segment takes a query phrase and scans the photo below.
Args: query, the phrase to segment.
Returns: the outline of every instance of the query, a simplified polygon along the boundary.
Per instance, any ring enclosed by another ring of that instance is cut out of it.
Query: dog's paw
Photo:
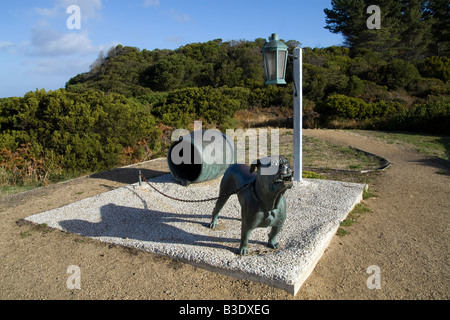
[[[249,253],[248,248],[246,247],[242,247],[244,248],[240,248],[240,255],[243,256],[248,255]]]
[[[280,247],[280,245],[276,242],[269,242],[269,247],[273,249],[279,249]]]
[[[219,224],[215,221],[213,221],[209,224],[209,228],[211,229],[215,229],[218,225]]]

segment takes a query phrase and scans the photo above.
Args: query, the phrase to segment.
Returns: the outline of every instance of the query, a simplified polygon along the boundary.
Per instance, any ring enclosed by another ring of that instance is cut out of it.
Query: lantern
[[[262,49],[263,59],[265,72],[266,76],[266,80],[265,84],[286,84],[285,78],[288,53],[288,47],[282,42],[278,39],[278,34],[274,33],[269,38],[269,42],[266,43]]]

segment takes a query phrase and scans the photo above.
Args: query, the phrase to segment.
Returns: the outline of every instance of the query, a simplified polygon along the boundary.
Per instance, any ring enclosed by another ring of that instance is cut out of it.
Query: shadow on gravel
[[[60,226],[69,232],[88,237],[110,237],[122,239],[129,241],[140,241],[159,243],[168,243],[199,246],[210,247],[224,249],[237,253],[237,244],[241,239],[236,239],[221,237],[216,237],[212,235],[204,235],[185,231],[172,224],[188,223],[201,228],[208,228],[208,224],[202,221],[210,218],[210,215],[200,215],[172,213],[153,210],[150,206],[145,208],[135,208],[123,206],[119,206],[111,203],[100,208],[101,221],[94,222],[78,219],[67,220],[59,222]],[[236,218],[222,217],[223,224],[227,224],[226,220],[234,219]],[[264,244],[258,241],[249,241],[252,243]]]
[[[103,179],[121,183],[126,184],[133,184],[139,181],[138,179],[139,169],[144,176],[144,177],[149,178],[155,177],[169,173],[164,171],[154,170],[142,168],[118,168],[110,170],[90,175],[91,178]]]

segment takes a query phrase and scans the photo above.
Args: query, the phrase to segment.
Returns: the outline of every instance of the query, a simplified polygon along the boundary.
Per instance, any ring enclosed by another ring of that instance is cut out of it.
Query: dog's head
[[[283,156],[272,156],[256,160],[256,162],[252,163],[250,167],[250,173],[254,172],[257,167],[259,172],[257,172],[258,178],[266,187],[270,192],[280,192],[284,191],[293,186],[293,171],[288,160]]]

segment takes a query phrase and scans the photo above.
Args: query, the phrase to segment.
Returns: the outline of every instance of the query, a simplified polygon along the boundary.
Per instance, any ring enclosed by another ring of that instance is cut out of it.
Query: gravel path
[[[449,204],[450,187],[448,163],[351,133],[327,130],[305,130],[304,134],[344,145],[349,145],[381,156],[394,163],[390,168],[377,174],[369,187],[376,192],[376,197],[365,201],[373,212],[364,214],[349,230],[350,234],[343,237],[335,236],[314,270],[295,297],[267,285],[235,279],[173,260],[137,250],[102,243],[72,234],[19,222],[25,217],[65,205],[137,181],[136,168],[122,168],[0,199],[0,214],[3,223],[0,232],[0,299],[449,299]],[[165,161],[153,161],[139,165],[147,178],[167,172]],[[382,288],[370,290],[367,286],[367,267],[379,266]],[[66,270],[72,265],[80,267],[81,289],[68,289],[67,282],[69,275]]]

